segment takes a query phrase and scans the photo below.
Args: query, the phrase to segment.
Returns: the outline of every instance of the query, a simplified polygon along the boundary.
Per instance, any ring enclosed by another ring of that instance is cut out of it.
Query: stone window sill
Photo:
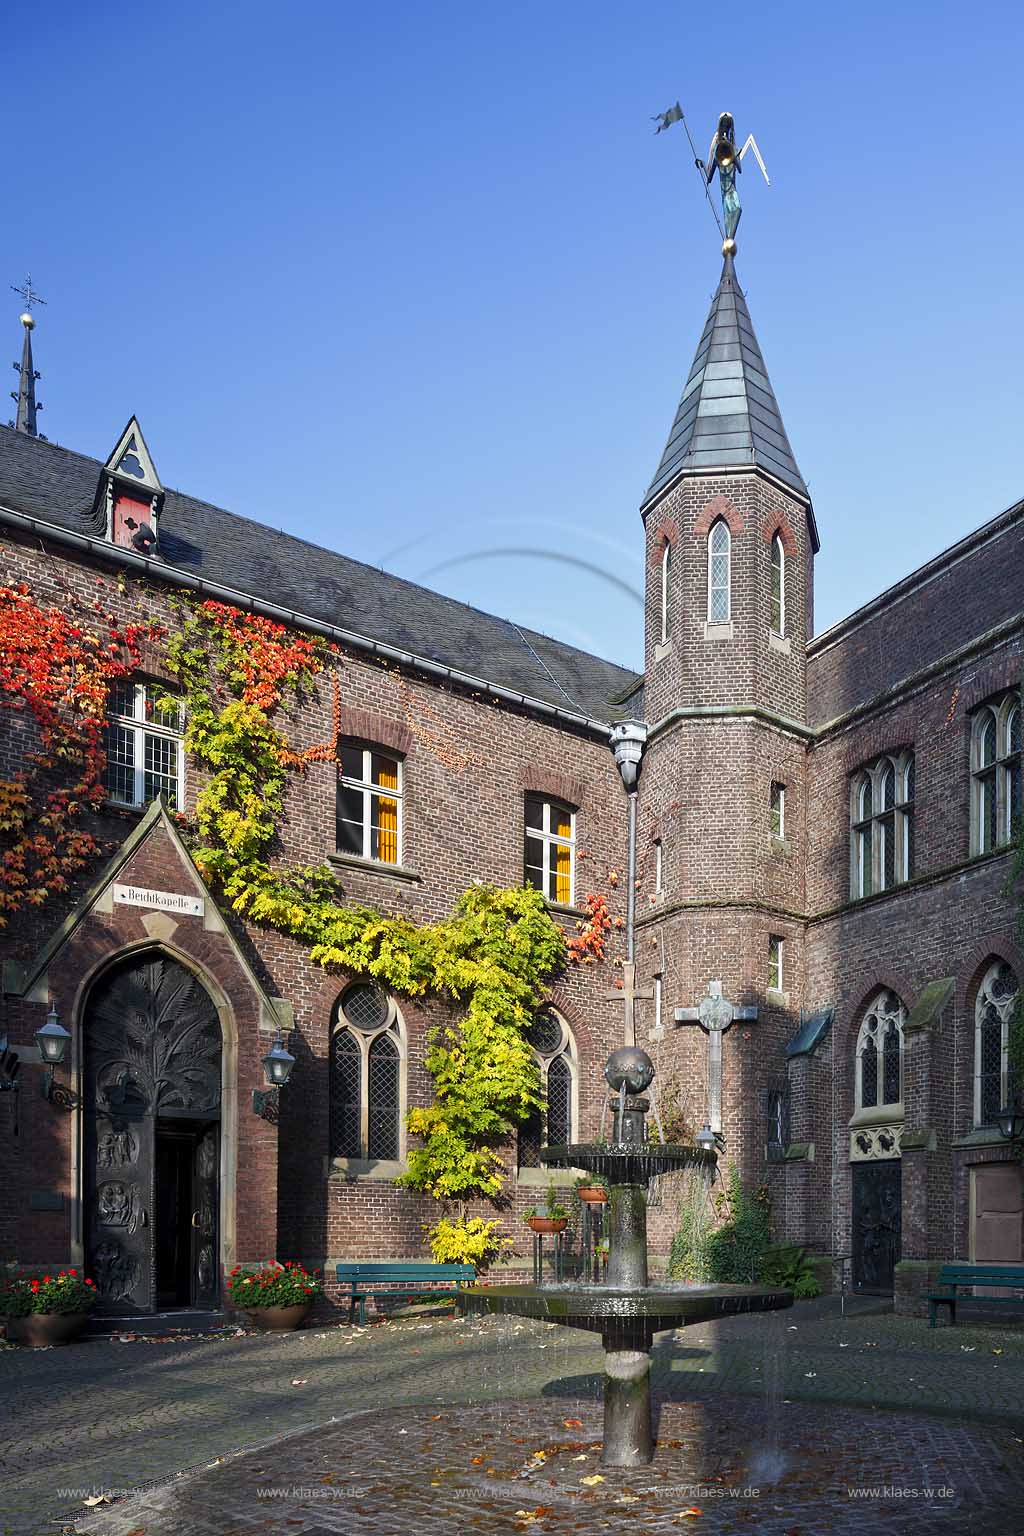
[[[791,655],[791,641],[789,637],[782,637],[773,631],[769,631],[768,635],[769,649],[787,656]]]
[[[732,621],[723,624],[706,621],[704,627],[704,637],[706,641],[732,640],[734,636],[734,629]]]
[[[407,1163],[403,1160],[361,1159],[342,1157],[329,1158],[328,1169],[328,1177],[347,1180],[392,1181],[407,1171]]]
[[[874,1127],[885,1127],[902,1124],[904,1119],[904,1107],[902,1102],[881,1107],[877,1106],[856,1111],[847,1123],[849,1128]]]
[[[789,993],[785,991],[770,987],[768,987],[766,992],[767,1002],[771,1005],[789,1007]]]
[[[672,640],[669,639],[664,641],[656,643],[654,649],[654,660],[656,664],[672,653],[673,647]]]
[[[788,839],[778,837],[775,833],[769,833],[769,850],[771,854],[783,857],[789,856],[791,850],[791,845]]]
[[[1006,1149],[1011,1147],[1011,1142],[1002,1136],[997,1126],[976,1126],[962,1136],[953,1138],[951,1144],[952,1148],[1000,1147]]]
[[[550,912],[575,919],[590,917],[589,910],[572,904],[561,903],[545,899],[546,907]]]
[[[328,855],[328,862],[341,869],[357,870],[368,874],[412,883],[421,882],[423,877],[418,871],[401,866],[390,865],[357,856],[335,852]]]

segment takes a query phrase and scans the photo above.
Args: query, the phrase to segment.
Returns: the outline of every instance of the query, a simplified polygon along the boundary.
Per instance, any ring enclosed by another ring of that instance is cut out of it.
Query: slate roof
[[[728,254],[661,462],[644,499],[644,507],[682,472],[757,465],[809,500],[808,491],[795,461],[743,295],[736,278],[732,254]]]
[[[367,565],[181,493],[167,489],[159,534],[161,559],[180,570],[467,673],[491,683],[600,720],[619,718],[624,712],[618,701],[635,691],[641,679],[635,672]],[[102,514],[93,511],[102,462],[40,439],[0,426],[0,505],[95,538],[104,538]]]

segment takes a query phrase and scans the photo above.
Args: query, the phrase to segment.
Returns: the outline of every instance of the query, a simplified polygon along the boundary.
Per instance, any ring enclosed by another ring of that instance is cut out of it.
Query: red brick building
[[[164,487],[135,418],[102,462],[37,437],[28,326],[16,424],[0,431],[0,559],[4,586],[22,582],[40,606],[100,603],[118,618],[177,623],[176,592],[216,598],[335,642],[338,666],[287,724],[296,752],[328,740],[338,749],[290,786],[281,850],[293,863],[331,863],[344,898],[429,922],[445,914],[471,881],[541,884],[556,920],[572,933],[590,893],[607,897],[614,920],[626,916],[627,802],[607,741],[613,722],[634,717],[648,726],[640,785],[636,944],[640,1038],[656,1061],[660,1099],[696,1127],[710,1117],[747,1183],[768,1183],[777,1231],[828,1260],[850,1254],[853,1283],[914,1301],[932,1266],[953,1257],[1022,1260],[1020,1171],[994,1120],[1008,1093],[1006,1027],[1024,965],[1008,881],[1021,794],[1020,670],[1024,503],[1002,514],[830,630],[813,636],[814,515],[729,257],[641,520],[648,554],[644,677]],[[394,1185],[407,1155],[406,1110],[432,1097],[423,1050],[441,1005],[418,1006],[313,966],[301,945],[223,910],[197,873],[177,825],[154,796],[191,813],[199,781],[174,716],[151,713],[151,684],[169,681],[158,644],[110,699],[104,837],[116,850],[57,905],[20,914],[2,934],[4,1033],[21,1060],[20,1092],[0,1094],[0,1252],[24,1265],[76,1261],[96,1274],[111,1312],[218,1306],[223,1272],[238,1261],[418,1256],[436,1203]],[[610,942],[606,961],[557,976],[531,1034],[548,1090],[548,1125],[529,1124],[507,1150],[510,1234],[548,1176],[537,1167],[537,1142],[598,1134],[603,1057],[622,1039],[622,1000],[608,997],[625,949]],[[715,982],[728,1002],[757,1012],[717,1034],[722,1071],[709,1067],[712,1038],[674,1013],[695,1008]],[[33,1038],[52,1007],[72,1038],[50,1094]],[[280,1033],[297,1062],[273,1114],[263,1102],[263,1056]],[[0,713],[0,779],[15,773],[34,744],[24,715]],[[666,1183],[653,1229],[663,1249],[674,1225],[674,1190]]]

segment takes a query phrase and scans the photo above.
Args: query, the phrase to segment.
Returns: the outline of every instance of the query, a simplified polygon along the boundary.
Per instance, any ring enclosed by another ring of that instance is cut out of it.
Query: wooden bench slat
[[[984,1306],[1024,1305],[1024,1296],[985,1296],[958,1294],[962,1289],[992,1286],[1012,1290],[1024,1290],[1024,1265],[945,1264],[940,1270],[937,1285],[943,1289],[928,1293],[929,1315],[929,1327],[934,1328],[939,1304],[949,1307],[951,1325],[956,1323],[956,1308],[959,1303],[977,1303]]]
[[[346,1292],[350,1307],[350,1319],[354,1318],[355,1308],[358,1303],[361,1323],[365,1323],[365,1300],[391,1295],[396,1299],[419,1295],[431,1297],[457,1291],[461,1283],[474,1281],[476,1277],[475,1266],[463,1264],[440,1264],[418,1261],[355,1261],[336,1265],[337,1280],[351,1288]],[[376,1289],[376,1285],[388,1285],[396,1288],[388,1291]]]

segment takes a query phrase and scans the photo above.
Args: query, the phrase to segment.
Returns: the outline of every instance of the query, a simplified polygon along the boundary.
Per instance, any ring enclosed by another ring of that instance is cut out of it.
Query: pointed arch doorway
[[[219,1300],[219,1182],[222,1063],[222,1032],[217,1007],[196,974],[161,950],[146,950],[109,967],[89,990],[82,1018],[83,1102],[83,1230],[85,1267],[98,1289],[98,1312],[119,1316],[190,1307],[208,1310]]]

